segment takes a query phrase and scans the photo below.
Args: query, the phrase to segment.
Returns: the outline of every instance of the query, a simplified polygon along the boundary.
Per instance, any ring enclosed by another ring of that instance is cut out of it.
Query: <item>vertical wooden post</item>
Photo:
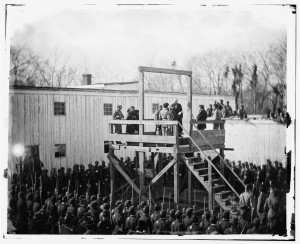
[[[110,186],[111,200],[114,205],[115,199],[115,194],[114,196],[115,186],[115,171],[114,166],[112,162],[110,162]],[[110,148],[109,150],[109,154],[112,158],[114,154],[114,149]]]
[[[188,169],[187,168],[188,172],[188,202],[189,206],[192,206],[192,172]]]
[[[192,75],[188,77],[190,78],[190,79],[188,83],[187,90],[187,104],[188,108],[187,113],[187,120],[188,126],[187,130],[191,136],[193,128],[191,124],[192,118]],[[191,146],[191,140],[190,142],[190,148]]]
[[[220,159],[220,171],[223,176],[224,176],[224,168],[225,166],[223,161],[224,159],[224,149],[222,148],[220,148],[220,157],[223,159]],[[223,185],[224,183],[224,181],[222,177],[221,181]]]
[[[155,164],[155,159],[154,161],[155,157],[155,153],[151,152],[151,166],[153,173],[153,179],[156,175]],[[155,199],[155,183],[151,186],[153,187],[152,190],[152,194],[154,201]]]
[[[174,205],[177,206],[175,205],[179,204],[179,170],[180,158],[180,154],[176,153],[175,155],[174,153],[174,158],[176,161],[176,163],[174,165]]]
[[[139,106],[139,120],[141,123],[144,119],[144,72],[139,68],[139,100],[138,98]],[[143,189],[145,184],[144,169],[144,165],[145,153],[143,152],[139,152],[139,167],[140,185],[140,189]],[[144,128],[143,124],[140,124],[139,127],[139,135],[143,135],[144,133]],[[139,146],[143,147],[143,143],[139,143]]]
[[[208,205],[210,213],[213,209],[213,200],[214,202],[213,196],[214,198],[213,193],[212,178],[212,167],[210,163],[208,163],[208,182],[209,186],[208,197],[208,203],[210,205]]]

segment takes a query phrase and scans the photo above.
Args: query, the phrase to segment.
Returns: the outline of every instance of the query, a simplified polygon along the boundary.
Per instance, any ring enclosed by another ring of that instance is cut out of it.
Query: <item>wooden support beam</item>
[[[140,191],[140,190],[132,180],[126,173],[119,164],[118,159],[115,157],[117,156],[111,155],[109,153],[108,157],[111,163],[120,173],[130,185],[131,186],[133,186],[133,188],[139,195]],[[115,191],[111,192],[114,193],[114,192]]]
[[[141,191],[141,195],[145,193],[146,192],[147,192],[149,185],[152,185],[153,184],[161,178],[163,174],[165,174],[168,170],[169,168],[173,166],[176,162],[175,157],[171,162],[167,163],[169,164],[165,166],[162,171],[161,171],[150,181],[148,185],[144,187]]]
[[[174,169],[173,167],[174,173],[174,202],[175,206],[179,204],[179,180],[180,182],[179,173],[180,156],[180,154],[175,154],[174,157],[175,155],[174,160],[177,162],[174,165]]]
[[[191,206],[192,206],[192,172],[188,169],[187,168],[188,174],[188,205]]]
[[[192,76],[190,76],[190,79],[188,83],[187,90],[187,108],[188,106],[187,114],[188,128],[186,128],[186,129],[190,136],[191,134],[192,136],[193,127],[191,123],[192,121],[192,89]],[[192,143],[191,140],[189,143],[189,144],[191,148]]]
[[[224,167],[225,169],[224,160],[224,149],[222,148],[220,148],[220,158],[221,156],[220,163],[220,170],[221,174],[225,176],[224,173]],[[224,183],[224,181],[221,177],[221,181],[223,185]]]
[[[111,201],[113,205],[115,201],[115,193],[114,195],[115,191],[115,172],[114,165],[111,159],[110,162],[110,187]],[[113,158],[114,154],[114,150],[111,148],[109,149],[109,153],[108,157]]]
[[[141,66],[138,68],[139,72],[146,72],[157,73],[172,74],[191,76],[190,77],[192,76],[192,71],[181,70],[171,69],[156,68],[150,67]]]
[[[211,212],[213,209],[213,203],[214,199],[212,198],[214,198],[213,193],[212,176],[212,167],[210,163],[208,163],[208,182],[209,186],[208,189],[209,187],[208,194],[208,203],[209,211]]]

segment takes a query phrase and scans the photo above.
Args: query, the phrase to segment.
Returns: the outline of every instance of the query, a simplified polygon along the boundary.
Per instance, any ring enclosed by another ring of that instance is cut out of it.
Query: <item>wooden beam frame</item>
[[[148,190],[149,186],[150,186],[155,183],[155,182],[161,178],[161,176],[165,174],[169,169],[169,168],[173,166],[176,162],[175,158],[170,162],[150,181],[148,185],[143,188],[140,193],[141,195],[145,193]]]
[[[172,74],[181,75],[192,76],[192,71],[181,70],[171,69],[157,68],[141,66],[138,68],[139,72],[146,72],[157,73]]]

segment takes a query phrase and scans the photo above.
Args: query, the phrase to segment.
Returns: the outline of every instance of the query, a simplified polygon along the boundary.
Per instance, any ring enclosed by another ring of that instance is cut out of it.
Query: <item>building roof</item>
[[[138,81],[132,81],[130,82],[120,82],[104,83],[100,83],[88,85],[70,86],[68,87],[71,88],[90,89],[92,89],[108,90],[119,91],[138,91]]]

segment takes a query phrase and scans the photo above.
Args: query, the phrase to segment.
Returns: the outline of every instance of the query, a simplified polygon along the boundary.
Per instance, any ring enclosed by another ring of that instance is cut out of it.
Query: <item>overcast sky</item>
[[[137,74],[137,66],[142,65],[151,65],[168,64],[175,60],[180,68],[185,68],[186,61],[194,55],[215,50],[232,50],[239,49],[246,50],[254,47],[266,45],[275,41],[286,34],[288,7],[276,6],[268,6],[246,7],[239,9],[226,6],[207,7],[203,6],[194,7],[158,6],[118,6],[114,7],[92,6],[69,6],[57,8],[53,6],[28,6],[10,7],[8,13],[8,21],[11,38],[11,44],[28,46],[36,52],[46,56],[51,56],[56,49],[66,57],[70,55],[69,65],[73,65],[83,72],[86,71],[95,75],[100,66],[105,66],[117,71],[124,81],[132,80]]]

